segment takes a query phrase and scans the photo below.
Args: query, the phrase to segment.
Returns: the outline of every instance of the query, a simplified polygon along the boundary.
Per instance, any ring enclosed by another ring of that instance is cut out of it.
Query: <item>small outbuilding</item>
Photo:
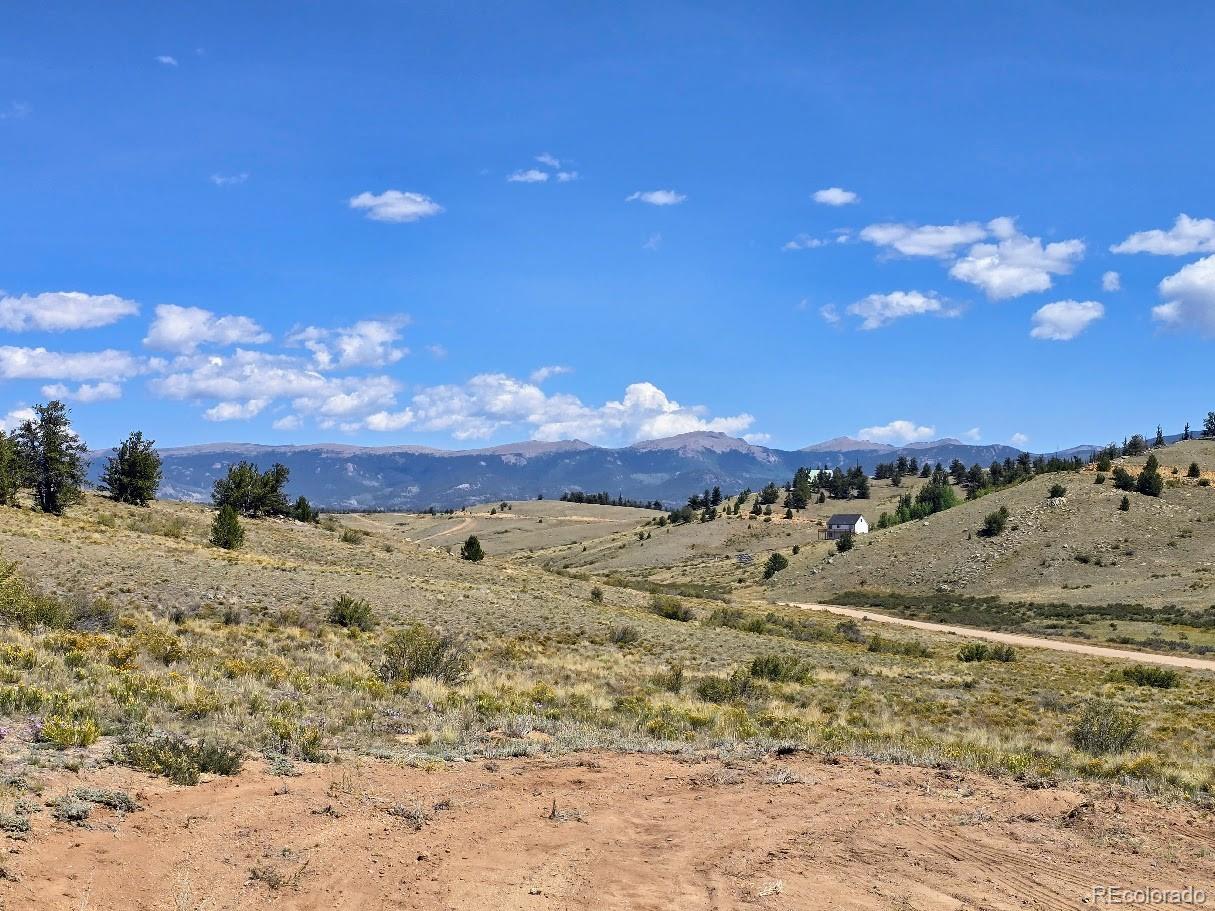
[[[863,514],[834,514],[828,519],[826,528],[823,533],[824,538],[828,540],[835,540],[847,533],[856,535],[869,533],[869,526]]]

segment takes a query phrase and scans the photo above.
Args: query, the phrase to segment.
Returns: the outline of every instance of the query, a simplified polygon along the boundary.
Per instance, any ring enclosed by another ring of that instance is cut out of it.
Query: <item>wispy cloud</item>
[[[0,121],[11,120],[20,120],[25,118],[31,113],[32,108],[28,103],[17,101],[11,101],[8,105],[0,108]]]
[[[1106,271],[1102,277],[1102,290],[1109,292],[1115,292],[1122,290],[1121,277],[1117,271]]]
[[[531,382],[538,385],[541,384],[550,377],[569,374],[573,372],[573,368],[563,365],[551,365],[542,367],[532,372],[529,378]]]
[[[119,399],[122,394],[122,388],[118,383],[104,381],[93,384],[82,384],[73,389],[62,383],[48,385],[41,388],[42,395],[47,399],[57,399],[67,401],[76,401],[84,404]]]
[[[211,175],[210,180],[213,184],[219,187],[225,187],[237,185],[245,183],[250,177],[249,172],[240,172],[240,173],[229,175],[225,175],[217,173]]]
[[[984,239],[988,235],[983,226],[974,221],[949,225],[917,225],[901,223],[877,223],[862,229],[859,235],[861,239],[880,247],[891,249],[904,256],[915,257],[939,257],[952,255],[958,247]]]
[[[872,330],[880,328],[895,320],[911,316],[930,314],[945,316],[957,315],[959,311],[950,307],[934,292],[922,293],[914,290],[871,294],[847,307],[846,313],[862,318],[861,330]]]
[[[170,55],[158,55],[153,59],[158,63],[167,66],[174,67],[178,67],[179,63],[177,59]]]
[[[548,153],[544,153],[535,156],[535,160],[539,163],[553,170],[559,170],[561,166],[560,160]]]
[[[506,178],[508,182],[523,183],[540,183],[547,182],[550,176],[548,172],[538,169],[533,168],[529,169],[516,171],[510,174]]]
[[[1019,448],[1023,448],[1029,444],[1030,440],[1029,436],[1020,432],[1014,432],[1009,439],[1009,443],[1014,446]]]
[[[626,201],[639,201],[656,206],[669,206],[679,204],[686,200],[687,196],[670,189],[647,191],[637,191],[626,197]]]

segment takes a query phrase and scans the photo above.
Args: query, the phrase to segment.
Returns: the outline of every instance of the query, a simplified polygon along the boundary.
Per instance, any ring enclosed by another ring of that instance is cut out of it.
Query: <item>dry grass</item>
[[[206,546],[207,511],[185,504],[158,504],[149,511],[129,510],[94,497],[62,520],[25,511],[0,510],[0,553],[37,584],[65,599],[105,599],[115,609],[115,627],[91,631],[10,625],[0,631],[0,703],[9,731],[0,748],[13,767],[108,763],[121,742],[164,730],[197,742],[210,738],[295,761],[318,761],[339,752],[383,756],[419,766],[473,756],[490,758],[593,748],[754,755],[782,746],[967,767],[1037,779],[1076,775],[1118,779],[1145,789],[1207,799],[1215,750],[1215,687],[1208,675],[1188,673],[1170,690],[1140,688],[1112,675],[1109,662],[1021,651],[1015,664],[962,665],[954,638],[882,631],[881,647],[870,650],[873,630],[840,631],[832,621],[738,605],[743,614],[723,623],[720,600],[683,599],[692,619],[682,623],[655,615],[648,593],[608,585],[600,604],[591,598],[592,583],[551,573],[522,559],[491,557],[475,565],[406,538],[394,524],[368,519],[361,544],[344,544],[335,529],[269,520],[249,522],[246,547],[232,555]],[[375,672],[388,636],[411,623],[422,623],[461,640],[471,653],[471,673],[454,684],[428,678],[388,685]],[[1102,695],[1142,719],[1142,734],[1130,752],[1094,758],[1074,749],[1066,734],[1091,695]],[[368,601],[378,622],[373,630],[343,629],[325,621],[332,603],[341,594]],[[50,743],[41,729],[49,716],[68,726],[95,724],[99,737],[91,746]],[[787,682],[749,675],[754,658],[783,657],[756,666],[800,668]],[[638,631],[634,642],[614,642],[613,631],[625,624]],[[148,534],[144,526],[184,528],[181,535]]]

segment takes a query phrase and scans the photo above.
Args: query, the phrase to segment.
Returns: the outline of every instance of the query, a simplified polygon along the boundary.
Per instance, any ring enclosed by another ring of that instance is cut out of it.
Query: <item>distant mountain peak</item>
[[[957,446],[968,445],[955,438],[942,438],[937,440],[918,442],[914,442],[906,444],[900,448],[907,449],[927,449],[942,446]]]
[[[804,447],[798,451],[807,452],[816,452],[887,451],[892,451],[896,448],[888,444],[842,436]]]
[[[699,450],[709,450],[715,452],[724,452],[737,451],[755,454],[768,452],[764,447],[757,446],[739,438],[733,437],[721,432],[709,431],[692,431],[669,437],[643,441],[634,444],[627,448],[640,451],[673,450],[684,452]]]

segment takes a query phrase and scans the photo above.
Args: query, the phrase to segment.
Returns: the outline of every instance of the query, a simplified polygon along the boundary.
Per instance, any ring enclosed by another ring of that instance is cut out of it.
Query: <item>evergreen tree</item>
[[[290,471],[278,462],[263,474],[253,462],[242,461],[229,467],[227,475],[214,483],[212,497],[214,505],[219,508],[230,504],[241,516],[256,517],[262,515],[288,515],[289,509],[284,489]]]
[[[301,495],[296,501],[290,512],[292,517],[302,522],[313,523],[319,521],[319,511],[313,508],[307,498]],[[491,516],[496,511],[491,509]]]
[[[16,436],[20,462],[24,476],[22,486],[32,487],[36,507],[44,512],[59,515],[68,506],[80,501],[86,470],[84,455],[87,448],[71,429],[66,406],[57,399],[46,404],[34,406],[35,418],[22,423]]]
[[[1205,419],[1202,434],[1203,438],[1210,438],[1215,437],[1215,411],[1209,411]]]
[[[790,520],[794,518],[794,514],[791,508],[786,510],[784,518]]]
[[[1191,439],[1190,425],[1187,421],[1184,426],[1183,436],[1182,438],[1187,441]]]
[[[144,507],[155,498],[162,476],[161,460],[154,448],[154,441],[144,439],[141,431],[134,431],[119,446],[114,456],[108,458],[101,477],[101,486],[115,501]]]
[[[781,553],[775,552],[768,558],[765,564],[763,575],[764,579],[770,579],[778,572],[783,570],[788,567],[788,560]]]
[[[1131,504],[1128,496],[1124,495],[1119,505],[1119,509],[1124,512],[1129,512]]]
[[[1200,467],[1196,462],[1192,462],[1187,472],[1187,478],[1199,478],[1201,474]]]
[[[211,542],[216,546],[228,550],[237,549],[243,544],[245,535],[235,508],[230,505],[223,505],[219,510],[213,521],[211,531]]]
[[[1145,465],[1136,482],[1136,490],[1145,495],[1157,497],[1161,496],[1164,488],[1164,481],[1158,470],[1159,464],[1154,454],[1149,456]]]
[[[850,531],[846,531],[836,540],[836,549],[838,553],[843,553],[852,549],[855,544],[855,535]]]
[[[9,435],[0,429],[0,506],[17,506],[17,493],[21,486],[23,473],[19,456],[19,452],[15,435]]]
[[[709,505],[713,507],[721,506],[722,501],[722,494],[719,486],[714,486],[711,492]]]
[[[478,538],[474,535],[470,535],[461,547],[460,552],[460,557],[465,560],[473,562],[480,562],[484,557],[484,552],[481,546]]]
[[[1161,425],[1158,425],[1155,438],[1153,444],[1154,448],[1162,448],[1166,445]]]

